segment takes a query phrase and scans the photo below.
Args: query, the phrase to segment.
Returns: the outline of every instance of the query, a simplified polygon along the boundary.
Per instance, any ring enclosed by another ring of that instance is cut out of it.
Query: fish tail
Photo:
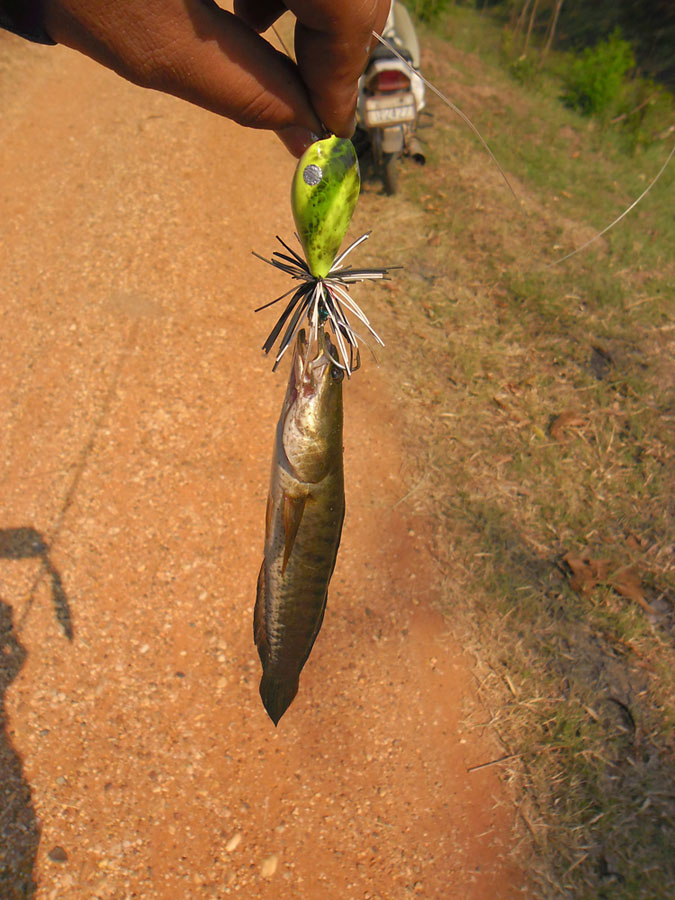
[[[267,632],[265,590],[265,566],[264,561],[259,573],[256,602],[254,614],[254,636],[263,668],[263,673],[260,683],[260,695],[264,706],[268,714],[276,726],[281,718],[292,702],[298,692],[299,673],[291,676],[275,674],[266,669],[270,655],[270,648]]]
[[[264,671],[260,683],[260,695],[264,706],[269,716],[276,726],[283,715],[290,705],[297,694],[300,676],[296,675],[290,678],[277,676]]]

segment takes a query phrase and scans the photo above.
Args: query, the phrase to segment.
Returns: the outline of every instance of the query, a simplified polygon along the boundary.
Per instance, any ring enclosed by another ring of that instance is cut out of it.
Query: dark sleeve
[[[27,39],[39,43],[53,45],[55,43],[44,30],[42,22],[42,4],[37,0],[0,0],[0,27]]]

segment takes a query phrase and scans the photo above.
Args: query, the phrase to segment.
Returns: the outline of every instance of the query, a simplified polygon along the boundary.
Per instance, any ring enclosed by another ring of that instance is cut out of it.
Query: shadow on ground
[[[12,607],[0,600],[0,897],[4,900],[23,900],[34,896],[36,887],[33,877],[33,869],[40,838],[40,830],[33,806],[30,787],[23,776],[21,759],[12,745],[7,725],[4,700],[6,692],[19,673],[26,657],[26,653],[15,632]],[[0,529],[0,560],[40,559],[40,570],[33,584],[29,600],[29,605],[40,580],[45,573],[50,579],[55,615],[66,637],[71,641],[73,634],[69,606],[60,575],[50,560],[48,545],[40,533],[30,527]]]

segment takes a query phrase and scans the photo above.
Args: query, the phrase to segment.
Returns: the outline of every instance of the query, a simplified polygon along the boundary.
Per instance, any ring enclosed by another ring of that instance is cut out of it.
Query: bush
[[[605,116],[617,100],[622,90],[626,73],[636,64],[630,43],[622,38],[618,27],[607,40],[599,42],[595,47],[586,49],[580,58],[575,59],[565,78],[566,90],[562,99],[569,106],[585,115]]]
[[[532,58],[523,54],[509,64],[509,71],[513,78],[521,84],[534,86],[537,82],[538,67]]]
[[[628,151],[634,151],[643,146],[647,146],[670,137],[675,128],[672,124],[675,120],[675,97],[662,86],[657,84],[650,79],[636,78],[625,89],[616,110],[617,115],[613,122],[618,128]]]
[[[437,22],[444,13],[451,7],[453,0],[408,0],[407,5],[411,10],[418,20],[430,24]]]

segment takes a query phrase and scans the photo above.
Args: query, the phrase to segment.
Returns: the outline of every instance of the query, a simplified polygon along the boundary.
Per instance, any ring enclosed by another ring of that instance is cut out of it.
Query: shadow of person
[[[12,608],[0,600],[0,896],[5,900],[18,900],[33,897],[36,887],[32,874],[40,833],[32,802],[30,787],[23,777],[20,758],[12,746],[7,732],[4,699],[6,691],[19,672],[26,655],[14,632],[12,617]]]
[[[56,617],[65,635],[69,640],[73,639],[72,623],[69,606],[60,574],[51,562],[48,545],[42,535],[32,527],[10,528],[0,529],[0,559],[12,559],[17,560],[35,558],[40,558],[42,565],[41,569],[31,591],[31,602],[38,582],[44,572],[48,575],[51,581],[52,598]]]
[[[25,900],[34,896],[37,887],[33,878],[33,869],[41,832],[33,807],[30,786],[23,777],[21,760],[9,739],[4,701],[7,689],[17,676],[26,657],[26,652],[19,642],[14,625],[12,607],[0,600],[0,900]],[[56,618],[69,641],[73,639],[73,631],[69,605],[60,574],[51,561],[48,544],[39,532],[30,526],[0,529],[0,559],[13,560],[40,559],[41,566],[30,591],[29,609],[41,578],[46,574],[50,578],[52,600]]]

